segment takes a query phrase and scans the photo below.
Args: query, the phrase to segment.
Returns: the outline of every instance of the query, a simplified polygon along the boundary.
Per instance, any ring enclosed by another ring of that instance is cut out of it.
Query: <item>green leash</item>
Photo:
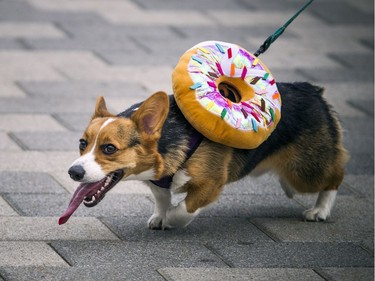
[[[258,56],[266,51],[270,46],[285,30],[289,25],[291,23],[298,17],[300,13],[306,9],[314,0],[309,0],[301,9],[286,22],[283,26],[278,29],[264,41],[264,42],[254,54],[254,56],[258,57]]]

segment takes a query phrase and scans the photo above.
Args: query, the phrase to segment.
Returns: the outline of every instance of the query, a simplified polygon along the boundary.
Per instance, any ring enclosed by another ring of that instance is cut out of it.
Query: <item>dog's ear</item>
[[[131,116],[131,120],[135,122],[137,126],[140,131],[145,133],[149,136],[154,136],[159,139],[160,135],[160,132],[169,111],[169,98],[165,92],[157,92],[147,99],[142,104],[136,112]]]
[[[108,112],[105,101],[102,95],[97,98],[95,109],[95,111],[92,117],[92,119],[104,117],[114,117],[114,115]]]

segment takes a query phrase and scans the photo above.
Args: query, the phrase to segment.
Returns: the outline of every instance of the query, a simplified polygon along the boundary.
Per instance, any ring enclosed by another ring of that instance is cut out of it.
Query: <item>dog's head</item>
[[[109,113],[103,97],[99,97],[96,102],[95,111],[89,124],[80,140],[79,147],[81,156],[73,162],[68,172],[72,179],[81,183],[77,188],[66,211],[59,220],[59,224],[65,223],[83,201],[87,207],[95,206],[103,199],[104,195],[122,179],[129,179],[150,180],[159,178],[164,168],[162,158],[157,149],[157,144],[161,134],[161,130],[169,110],[169,98],[164,92],[157,92],[136,108],[129,118],[119,117]]]

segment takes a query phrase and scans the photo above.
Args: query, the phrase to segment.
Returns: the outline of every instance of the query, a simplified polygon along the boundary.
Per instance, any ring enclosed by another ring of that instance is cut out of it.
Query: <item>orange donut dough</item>
[[[216,41],[208,41],[200,43],[189,50],[183,55],[174,70],[172,76],[174,94],[177,104],[187,120],[191,123],[193,127],[210,140],[229,146],[242,149],[252,149],[257,147],[266,140],[275,128],[281,117],[281,98],[274,79],[267,67],[256,57],[242,48],[234,44]]]

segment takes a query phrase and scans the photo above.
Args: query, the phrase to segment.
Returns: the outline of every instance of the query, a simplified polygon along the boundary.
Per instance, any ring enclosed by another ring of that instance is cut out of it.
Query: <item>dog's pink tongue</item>
[[[84,198],[96,189],[102,184],[102,180],[98,182],[94,183],[81,183],[77,188],[73,195],[68,207],[64,214],[60,217],[58,221],[59,225],[66,223],[82,202],[83,202]]]

